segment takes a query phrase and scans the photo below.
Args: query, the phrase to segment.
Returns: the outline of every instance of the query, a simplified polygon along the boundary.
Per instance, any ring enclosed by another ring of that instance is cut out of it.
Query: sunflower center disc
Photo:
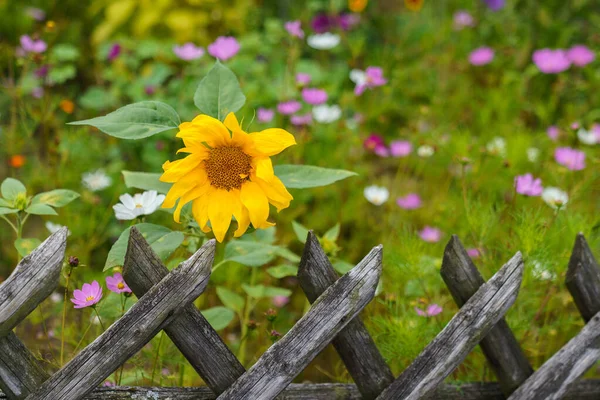
[[[251,157],[243,152],[241,148],[230,146],[214,148],[210,150],[209,160],[205,160],[205,166],[211,185],[217,188],[229,190],[234,189],[240,189],[244,181],[247,180],[251,170]]]

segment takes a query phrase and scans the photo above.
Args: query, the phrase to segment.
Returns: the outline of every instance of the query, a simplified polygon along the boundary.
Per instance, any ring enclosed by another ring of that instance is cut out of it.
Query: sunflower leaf
[[[155,190],[159,193],[166,194],[169,190],[172,185],[173,184],[169,183],[161,182],[159,179],[161,175],[160,173],[152,173],[129,171],[123,170],[122,173],[124,178],[125,184],[128,188],[132,188],[144,190]]]
[[[41,193],[36,195],[32,200],[32,204],[45,204],[54,207],[62,207],[68,204],[79,197],[80,195],[73,191],[65,189],[56,189],[50,191]]]
[[[326,186],[349,177],[358,175],[357,173],[350,171],[338,169],[332,169],[307,165],[278,165],[273,168],[276,175],[283,183],[288,188],[300,189]]]
[[[246,100],[245,96],[241,90],[238,80],[234,73],[224,65],[217,61],[205,77],[202,79],[197,88],[194,97],[194,103],[202,113],[209,115],[220,120],[224,120],[228,113],[237,111],[243,106]]]

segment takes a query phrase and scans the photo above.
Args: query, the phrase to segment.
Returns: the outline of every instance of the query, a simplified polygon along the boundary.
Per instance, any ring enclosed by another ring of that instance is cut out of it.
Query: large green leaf
[[[242,312],[245,304],[244,298],[238,294],[222,286],[218,286],[216,290],[219,298],[224,305],[228,308],[240,313]]]
[[[2,183],[0,187],[0,192],[5,199],[10,201],[15,200],[18,194],[22,193],[26,193],[26,189],[24,185],[19,180],[12,178],[6,178]]]
[[[288,297],[293,293],[288,289],[275,287],[260,285],[251,286],[246,284],[242,284],[243,290],[251,297],[258,299],[262,298],[266,298],[278,296],[284,296]]]
[[[202,311],[202,314],[214,329],[218,331],[224,329],[230,324],[233,319],[235,315],[233,311],[225,307],[218,306]]]
[[[290,276],[296,276],[298,272],[298,268],[296,266],[290,265],[281,265],[279,266],[271,267],[267,269],[267,273],[273,277],[279,279],[281,279]]]
[[[206,76],[202,79],[197,88],[194,97],[194,103],[203,113],[223,121],[228,113],[238,111],[244,104],[246,99],[240,88],[239,83],[234,73],[218,61],[217,61]]]
[[[167,130],[177,128],[181,122],[179,117],[175,110],[170,106],[164,103],[156,101],[143,101],[122,107],[115,111],[104,116],[81,121],[71,122],[70,125],[91,125],[112,136],[124,139],[139,139],[148,137]]]
[[[125,185],[130,188],[134,188],[144,190],[155,190],[159,193],[166,194],[169,190],[172,185],[171,183],[160,182],[159,178],[162,174],[156,173],[137,172],[131,171],[121,171],[124,177]]]
[[[286,187],[299,189],[325,186],[352,176],[356,176],[356,172],[338,169],[332,169],[306,165],[279,165],[274,167],[275,174],[279,177]]]
[[[33,204],[26,208],[25,212],[30,214],[39,215],[58,215],[54,209],[50,206],[46,204],[39,203],[37,204]]]
[[[20,212],[18,211],[20,210],[8,207],[0,207],[0,215],[13,214]]]
[[[286,248],[261,242],[238,240],[232,240],[227,245],[225,251],[225,260],[237,262],[247,266],[256,267],[264,265],[274,260],[277,256],[282,257],[292,262],[300,262],[300,257]]]
[[[32,200],[32,204],[45,204],[54,207],[62,207],[66,205],[76,199],[81,195],[73,191],[64,189],[57,189],[50,191],[41,193],[35,196]]]

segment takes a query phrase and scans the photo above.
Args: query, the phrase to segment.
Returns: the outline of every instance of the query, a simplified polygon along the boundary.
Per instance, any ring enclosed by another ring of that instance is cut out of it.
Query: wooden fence
[[[0,389],[0,398],[37,400],[78,399],[275,399],[420,399],[424,398],[465,400],[486,399],[559,399],[600,400],[600,381],[579,379],[600,357],[600,270],[583,236],[577,236],[568,269],[566,284],[586,324],[579,334],[534,372],[503,316],[517,298],[524,268],[521,254],[517,252],[486,284],[457,237],[453,236],[445,250],[441,274],[460,310],[405,371],[395,378],[379,352],[358,314],[373,299],[382,269],[382,246],[376,247],[355,267],[341,278],[337,275],[314,235],[309,233],[298,273],[299,282],[312,307],[282,338],[271,346],[249,370],[245,370],[193,303],[206,287],[213,263],[215,244],[212,240],[170,273],[138,231],[132,228],[123,273],[126,281],[139,300],[129,311],[55,374],[49,377],[38,361],[11,331],[58,286],[66,245],[66,228],[57,232],[21,261],[14,272],[0,287]],[[97,387],[110,375],[161,331],[165,331],[209,387],[187,388]],[[333,344],[356,384],[290,384],[293,380],[328,343]],[[498,378],[498,383],[470,383],[451,385],[443,382],[478,343]]]

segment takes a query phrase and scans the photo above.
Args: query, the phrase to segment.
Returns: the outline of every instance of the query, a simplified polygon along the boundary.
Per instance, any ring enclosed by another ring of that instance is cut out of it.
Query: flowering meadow
[[[215,261],[208,288],[195,304],[246,368],[295,324],[310,306],[295,277],[308,231],[313,230],[338,273],[346,273],[376,245],[384,244],[384,268],[376,297],[361,314],[380,351],[396,376],[408,365],[458,311],[439,274],[445,244],[456,233],[486,280],[518,251],[523,253],[525,273],[519,297],[505,318],[535,369],[571,339],[584,324],[565,286],[565,274],[576,233],[583,232],[597,259],[600,255],[600,10],[594,0],[450,0],[170,1],[107,0],[99,2],[0,1],[0,283],[7,278],[21,260],[52,233],[66,225],[69,234],[60,287],[14,330],[51,372],[57,370],[125,313],[137,300],[121,276],[130,228],[135,225],[170,270],[211,239],[218,241]],[[164,332],[159,334],[106,381],[104,385],[189,386],[203,383]],[[298,382],[348,382],[352,380],[331,345],[297,378]],[[453,382],[496,380],[477,347],[450,377]],[[599,367],[586,376],[600,378]]]

